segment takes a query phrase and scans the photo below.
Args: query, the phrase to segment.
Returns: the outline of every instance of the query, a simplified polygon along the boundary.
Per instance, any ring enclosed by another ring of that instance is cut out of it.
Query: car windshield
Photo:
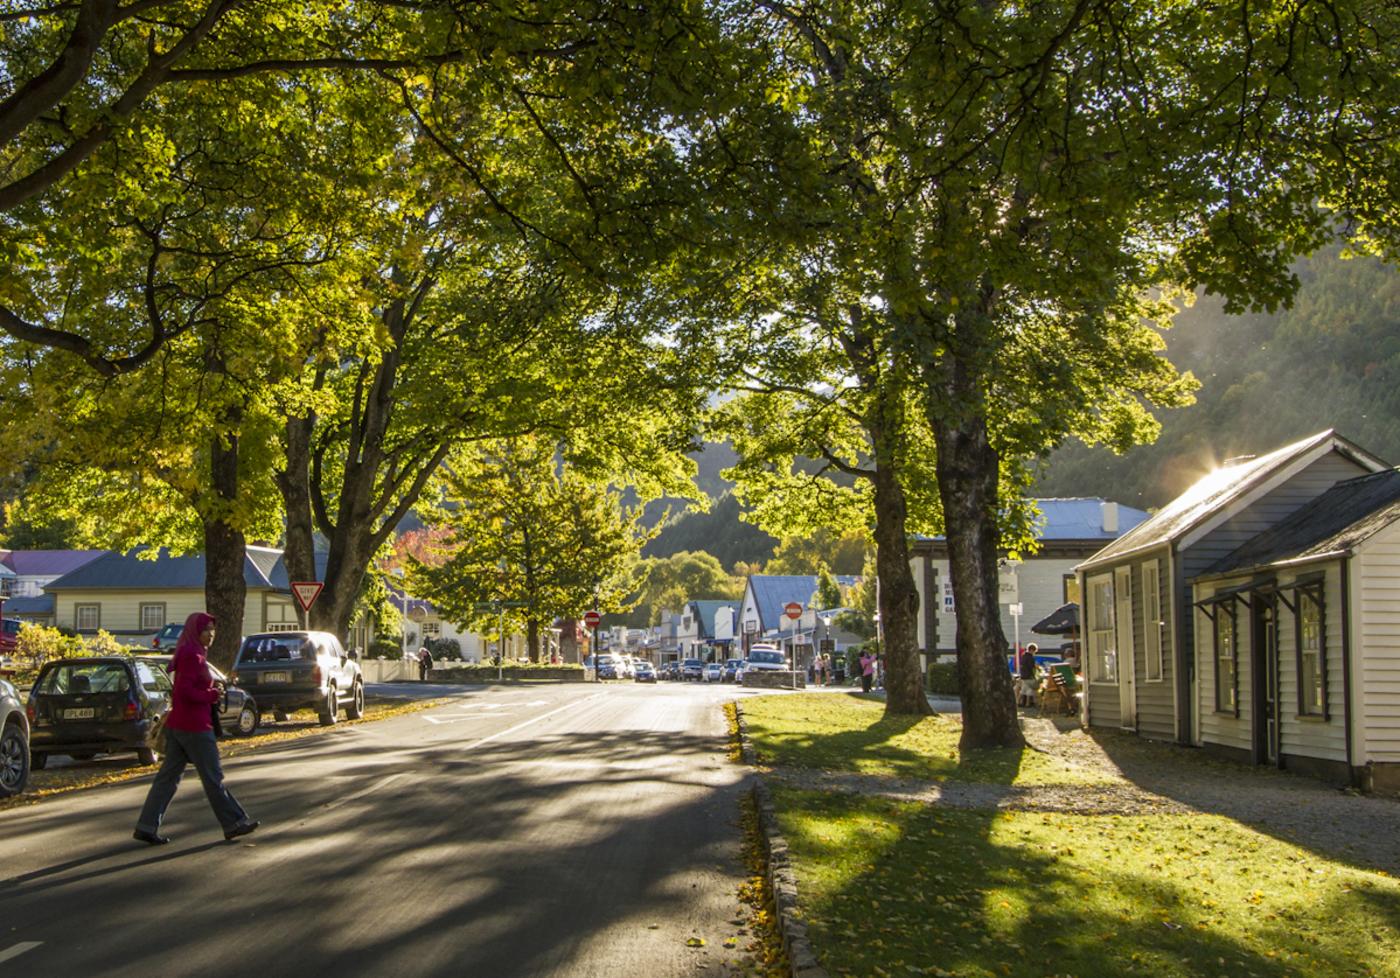
[[[167,624],[159,633],[161,638],[170,639],[178,638],[184,627],[179,624]]]
[[[238,658],[239,663],[256,662],[269,662],[301,658],[313,660],[316,656],[315,644],[303,636],[256,636],[246,640],[240,651]]]
[[[134,664],[138,677],[143,687],[149,691],[171,691],[172,684],[165,670],[160,664],[150,660],[137,660]],[[214,671],[211,666],[210,672]]]
[[[87,693],[124,692],[130,688],[129,675],[125,665],[115,662],[101,663],[66,663],[55,666],[36,682],[35,692],[48,695],[70,695]]]
[[[698,667],[702,665],[701,661],[697,659],[688,659],[684,661],[684,665],[688,667]]]
[[[729,668],[736,668],[742,664],[742,661],[737,659],[731,659],[726,661],[725,665]]]
[[[784,657],[782,653],[777,651],[759,650],[753,650],[750,655],[750,661],[762,664],[784,664]]]

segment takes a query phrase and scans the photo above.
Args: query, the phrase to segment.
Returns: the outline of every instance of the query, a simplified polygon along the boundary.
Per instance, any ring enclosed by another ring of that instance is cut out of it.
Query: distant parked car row
[[[680,681],[727,682],[742,682],[745,671],[784,671],[790,668],[785,654],[775,646],[756,643],[749,651],[747,658],[731,658],[721,662],[705,662],[698,658],[668,661],[660,667],[660,678]]]
[[[168,669],[169,655],[106,655],[51,661],[42,667],[24,704],[13,684],[0,679],[0,797],[23,791],[31,770],[44,769],[53,754],[86,761],[101,754],[134,753],[143,764],[157,763],[163,743],[160,735],[171,704],[173,685]],[[308,707],[316,710],[323,726],[335,723],[342,708],[349,719],[358,719],[364,712],[363,683],[356,653],[347,653],[333,635],[321,632],[280,632],[248,636],[243,640],[232,673],[227,676],[210,666],[211,675],[224,689],[216,710],[222,730],[247,737],[259,729],[265,709],[284,717],[287,712]]]

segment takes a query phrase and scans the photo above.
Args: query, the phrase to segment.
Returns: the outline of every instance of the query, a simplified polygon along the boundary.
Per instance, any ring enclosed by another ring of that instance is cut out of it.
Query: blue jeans
[[[137,830],[154,834],[158,831],[187,764],[193,763],[199,775],[208,801],[225,832],[248,820],[246,813],[229,791],[224,787],[217,742],[212,731],[190,732],[165,729],[165,757],[150,789],[138,819]]]

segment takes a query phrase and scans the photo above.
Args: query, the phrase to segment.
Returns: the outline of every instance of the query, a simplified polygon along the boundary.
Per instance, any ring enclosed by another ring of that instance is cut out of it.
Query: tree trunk
[[[933,715],[925,692],[916,636],[919,596],[910,566],[906,530],[907,509],[905,497],[894,470],[877,459],[874,481],[876,564],[879,583],[879,606],[885,674],[886,715]]]
[[[537,620],[532,617],[527,621],[527,638],[528,654],[529,658],[532,663],[539,663],[540,659],[539,638],[539,624]]]
[[[218,620],[215,641],[209,652],[209,661],[224,671],[231,671],[243,631],[246,596],[245,564],[246,543],[243,531],[228,520],[235,510],[238,497],[238,437],[230,434],[226,440],[215,434],[211,446],[210,488],[200,507],[204,529],[206,610]]]
[[[989,440],[985,416],[969,412],[956,423],[930,416],[937,447],[936,470],[946,529],[957,622],[958,677],[963,707],[962,749],[1025,745],[1018,722],[998,607],[998,507],[999,457]]]
[[[308,416],[300,418],[289,418],[286,424],[285,467],[277,476],[277,483],[283,499],[286,523],[283,561],[287,571],[289,582],[317,580],[314,557],[314,532],[311,507],[310,482],[310,440],[315,420]]]

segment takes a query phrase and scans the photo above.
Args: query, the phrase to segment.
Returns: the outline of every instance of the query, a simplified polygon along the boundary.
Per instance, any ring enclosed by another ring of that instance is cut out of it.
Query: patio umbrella
[[[1047,635],[1068,635],[1077,636],[1080,625],[1079,607],[1077,603],[1071,602],[1063,605],[1047,616],[1031,626],[1031,631],[1038,634]]]

